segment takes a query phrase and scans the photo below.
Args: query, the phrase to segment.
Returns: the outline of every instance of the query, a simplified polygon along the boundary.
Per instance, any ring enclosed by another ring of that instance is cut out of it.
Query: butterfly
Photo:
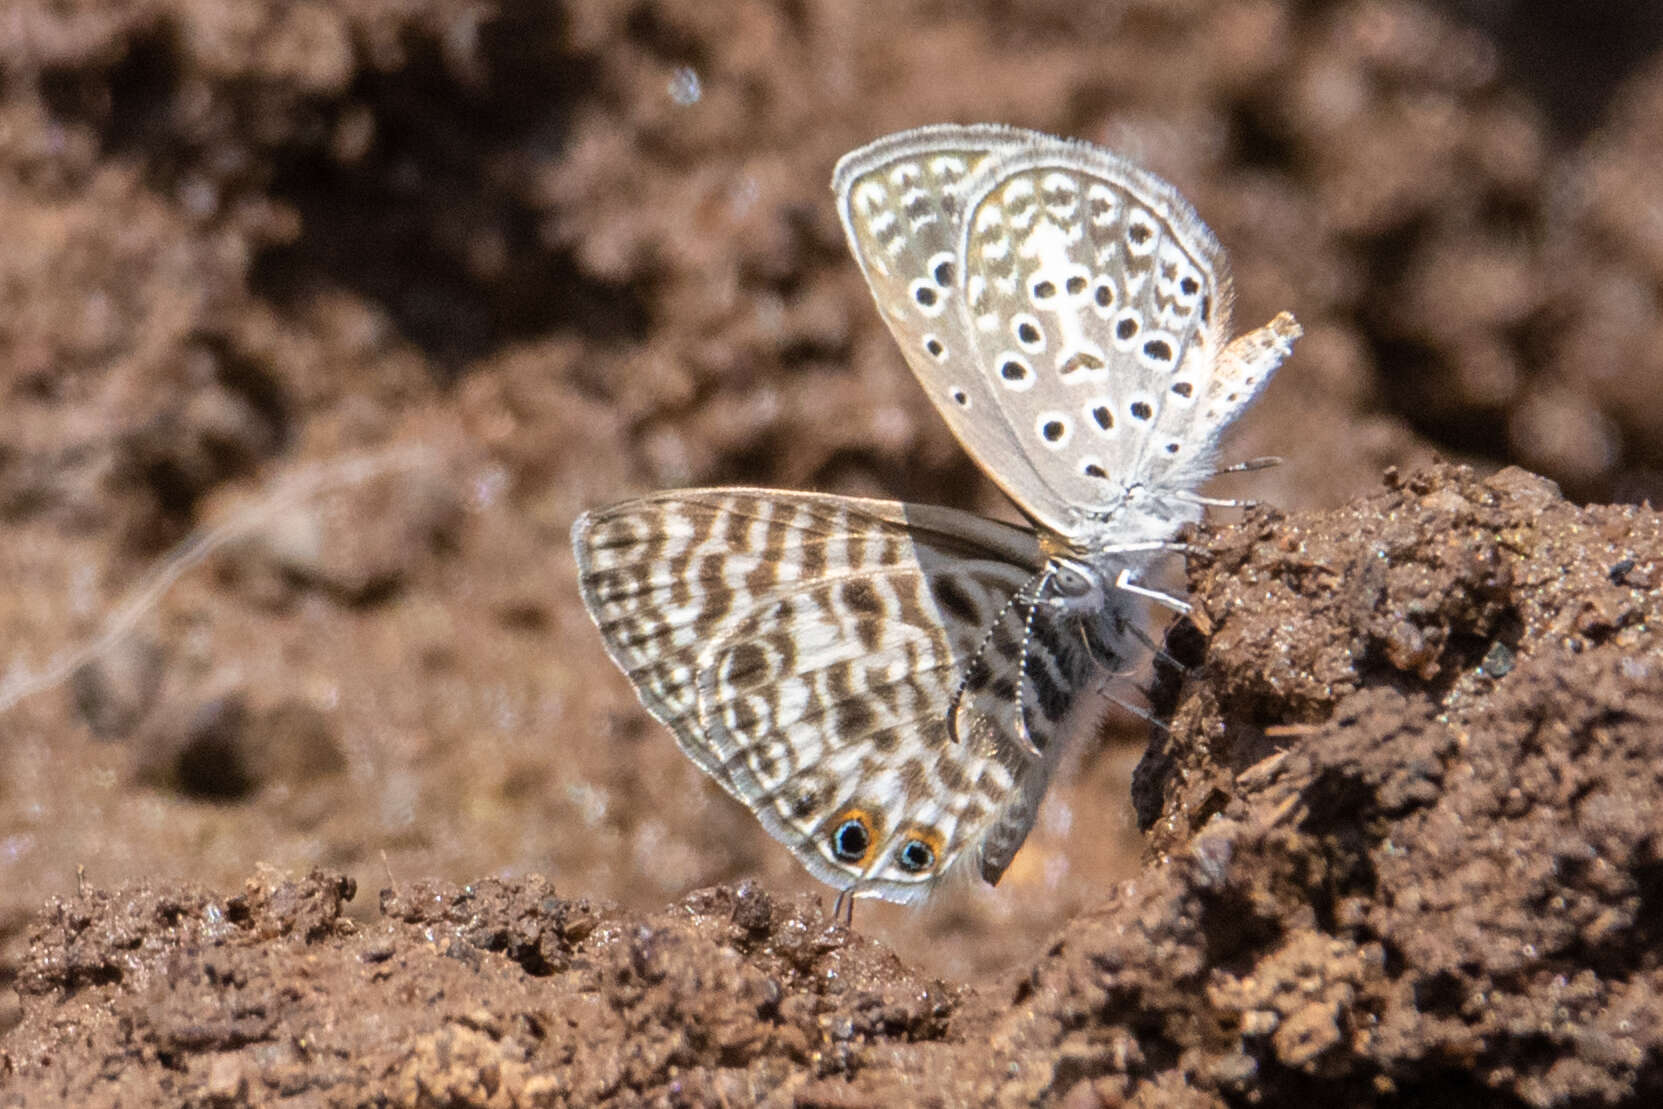
[[[1125,670],[1143,637],[1136,627],[1137,577],[1210,502],[1195,490],[1214,473],[1219,436],[1261,391],[1301,331],[1289,313],[1231,341],[1232,283],[1222,247],[1170,184],[1117,155],[1089,144],[999,125],[936,125],[887,136],[839,161],[832,185],[850,248],[906,361],[958,440],[1031,523],[1024,528],[946,507],[746,487],[665,492],[586,512],[571,529],[583,597],[611,656],[688,756],[753,814],[816,877],[839,891],[838,913],[847,917],[857,896],[916,903],[965,866],[996,884],[1025,840],[1094,679]]]

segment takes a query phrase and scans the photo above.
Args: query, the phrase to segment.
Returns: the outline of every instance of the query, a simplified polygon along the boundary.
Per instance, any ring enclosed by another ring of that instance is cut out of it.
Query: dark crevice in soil
[[[541,238],[545,216],[516,196],[523,149],[557,151],[565,141],[570,113],[598,79],[595,63],[572,55],[551,66],[539,46],[562,35],[559,16],[525,4],[481,28],[483,75],[476,85],[459,79],[435,42],[411,42],[408,64],[393,72],[365,71],[347,101],[367,108],[373,121],[373,140],[362,156],[345,164],[317,145],[279,152],[271,192],[301,213],[304,230],[298,242],[266,250],[255,260],[253,290],[281,304],[317,287],[339,284],[382,306],[408,338],[450,372],[510,342],[564,330],[604,344],[637,342],[647,333],[648,317],[644,291],[587,275],[571,251],[551,248]]]
[[[180,66],[174,39],[176,32],[171,22],[162,19],[151,29],[129,40],[119,58],[107,64],[82,65],[58,64],[42,69],[37,84],[46,109],[64,120],[86,124],[98,132],[103,148],[111,154],[152,153],[158,145],[165,149],[170,145],[169,118],[175,107]]]
[[[1230,112],[1231,147],[1240,166],[1261,170],[1281,171],[1297,161],[1292,145],[1270,125],[1266,123],[1256,105],[1249,103],[1237,103]]]
[[[1571,5],[1552,0],[1456,0],[1459,12],[1494,38],[1503,55],[1509,76],[1531,91],[1565,141],[1579,141],[1600,122],[1610,102],[1628,80],[1663,46],[1663,8],[1650,0],[1592,0]]]

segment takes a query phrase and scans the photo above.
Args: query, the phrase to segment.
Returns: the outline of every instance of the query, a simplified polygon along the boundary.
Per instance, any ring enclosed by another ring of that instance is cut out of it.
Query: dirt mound
[[[347,920],[353,880],[320,872],[298,882],[262,876],[231,897],[157,883],[60,899],[36,921],[16,981],[21,1003],[3,1045],[9,1104],[276,1100],[502,1105],[606,1102],[876,1104],[935,1099],[944,1104],[1167,1104],[1182,1093],[1198,1104],[1315,1097],[1329,1103],[1588,1105],[1642,1102],[1663,1094],[1663,679],[1663,594],[1650,583],[1663,564],[1663,518],[1644,509],[1576,509],[1521,470],[1480,482],[1464,469],[1444,468],[1393,480],[1391,490],[1331,513],[1258,513],[1209,537],[1192,582],[1213,638],[1177,689],[1173,727],[1146,762],[1140,784],[1161,856],[1058,934],[1046,952],[1003,987],[959,987],[919,974],[883,947],[830,922],[815,899],[778,902],[755,885],[707,890],[654,913],[564,898],[544,879],[401,885],[383,892],[375,919]]]

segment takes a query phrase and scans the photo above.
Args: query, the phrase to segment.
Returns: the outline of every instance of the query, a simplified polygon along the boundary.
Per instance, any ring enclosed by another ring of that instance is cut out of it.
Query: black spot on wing
[[[979,622],[980,615],[974,600],[952,576],[945,575],[932,579],[931,591],[937,603],[944,614],[963,623],[970,624]]]

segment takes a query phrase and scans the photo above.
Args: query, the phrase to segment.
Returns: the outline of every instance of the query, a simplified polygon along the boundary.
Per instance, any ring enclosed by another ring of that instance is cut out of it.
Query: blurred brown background
[[[88,639],[192,529],[252,513],[259,521],[185,575],[90,667],[0,713],[0,969],[15,958],[26,919],[49,894],[155,875],[230,887],[259,864],[342,867],[369,889],[401,879],[549,873],[558,892],[653,908],[695,886],[756,876],[774,889],[815,888],[785,853],[686,762],[612,669],[578,602],[565,532],[583,507],[673,485],[745,482],[1002,509],[907,374],[842,244],[827,184],[836,157],[879,134],[928,122],[998,120],[1093,140],[1129,154],[1180,185],[1232,252],[1242,328],[1292,308],[1308,333],[1226,455],[1281,454],[1287,464],[1220,487],[1287,507],[1335,504],[1376,486],[1381,468],[1444,457],[1540,470],[1579,500],[1657,499],[1663,471],[1663,6],[1631,2],[1274,3],[1201,0],[943,4],[322,0],[11,0],[0,13],[0,664],[14,682]],[[1144,730],[1118,712],[1082,752],[1001,888],[956,891],[921,911],[862,906],[861,924],[935,972],[971,979],[1009,966],[1138,865],[1126,785]],[[353,487],[262,501],[274,484],[403,446],[421,460]]]

